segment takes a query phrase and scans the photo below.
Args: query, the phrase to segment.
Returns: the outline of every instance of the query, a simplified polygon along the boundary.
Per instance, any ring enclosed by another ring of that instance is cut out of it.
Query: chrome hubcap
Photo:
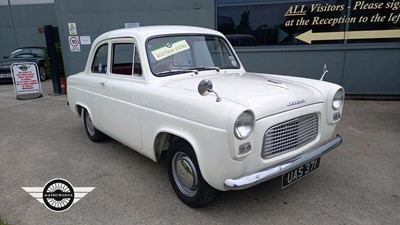
[[[95,133],[95,128],[93,124],[89,115],[90,114],[86,112],[85,114],[86,126],[87,130],[92,137]]]
[[[198,180],[197,172],[193,163],[191,160],[185,153],[181,152],[177,152],[174,156],[172,162],[172,171],[175,182],[182,193],[189,197],[193,197],[197,192]]]

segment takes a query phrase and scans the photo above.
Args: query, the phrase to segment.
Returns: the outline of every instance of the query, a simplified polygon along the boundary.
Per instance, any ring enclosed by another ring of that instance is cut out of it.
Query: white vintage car
[[[78,116],[82,116],[88,137],[93,141],[98,142],[109,136],[155,161],[166,151],[169,179],[176,194],[183,202],[191,207],[201,207],[215,198],[217,190],[222,191],[243,189],[280,176],[284,187],[303,177],[319,167],[320,157],[341,144],[342,138],[334,133],[336,125],[341,118],[345,92],[341,86],[323,81],[294,77],[246,72],[238,57],[225,37],[220,33],[210,29],[182,26],[150,26],[111,31],[101,35],[93,42],[84,71],[68,77],[68,100],[70,107]]]

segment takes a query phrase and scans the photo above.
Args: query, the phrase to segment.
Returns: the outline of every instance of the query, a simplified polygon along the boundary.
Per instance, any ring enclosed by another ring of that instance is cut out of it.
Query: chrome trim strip
[[[237,179],[226,179],[224,183],[225,188],[229,190],[240,190],[245,189],[258,184],[282,175],[314,159],[318,158],[337,147],[342,143],[342,139],[340,135],[338,135],[326,143],[322,145],[318,146],[311,150],[310,150],[303,154],[290,159],[272,167],[267,168],[253,174],[248,175]]]

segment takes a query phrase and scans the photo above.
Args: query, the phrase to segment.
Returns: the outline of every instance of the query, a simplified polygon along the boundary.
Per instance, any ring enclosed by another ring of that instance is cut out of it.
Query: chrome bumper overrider
[[[225,188],[229,190],[238,190],[245,189],[258,184],[282,175],[310,161],[314,159],[318,158],[337,147],[342,143],[342,139],[340,135],[337,135],[336,137],[324,144],[316,147],[302,154],[293,158],[280,163],[280,164],[270,167],[258,172],[236,179],[227,179],[224,184]]]

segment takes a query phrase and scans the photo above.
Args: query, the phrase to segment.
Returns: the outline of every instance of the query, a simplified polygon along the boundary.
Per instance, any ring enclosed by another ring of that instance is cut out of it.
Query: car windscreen
[[[45,53],[44,54],[44,49],[40,48],[20,48],[22,49],[17,49],[12,52],[9,57],[10,59],[13,58],[21,58],[38,57],[44,57]]]
[[[178,35],[174,36],[170,36],[156,37],[149,40],[146,47],[149,62],[151,70],[154,75],[159,77],[180,74],[188,72],[205,70],[234,69],[240,68],[238,61],[233,53],[233,51],[224,39],[216,36],[206,35]]]

